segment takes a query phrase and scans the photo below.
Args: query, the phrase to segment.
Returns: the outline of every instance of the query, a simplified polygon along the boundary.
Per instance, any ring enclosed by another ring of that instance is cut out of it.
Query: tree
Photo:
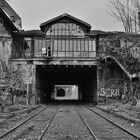
[[[140,0],[131,0],[132,4],[134,7],[135,8],[138,10],[140,10]]]
[[[14,101],[14,95],[21,94],[19,93],[24,91],[26,90],[26,86],[25,86],[23,77],[25,70],[24,72],[24,68],[23,70],[20,65],[19,65],[15,67],[13,66],[15,65],[10,65],[8,71],[8,76],[7,78],[8,82],[7,82],[9,86],[9,91],[11,95],[11,100],[13,105]],[[19,90],[20,92],[18,92]]]
[[[139,27],[139,31],[140,31],[140,0],[131,0],[132,4],[136,10],[136,13],[138,17],[138,27]],[[138,13],[138,14],[137,13]]]
[[[9,78],[8,76],[9,82],[9,87],[13,89],[14,91],[18,90],[23,91],[25,90],[25,86],[22,76],[24,72],[24,70],[20,68],[20,67],[19,65],[16,69],[11,66],[9,69]]]
[[[139,22],[138,17],[138,13],[140,10],[140,0],[110,0],[109,2],[109,6],[111,9],[112,10],[108,13],[113,17],[117,20],[117,21],[122,23],[124,28],[125,32],[130,33],[135,32],[133,33],[137,33],[138,31]]]

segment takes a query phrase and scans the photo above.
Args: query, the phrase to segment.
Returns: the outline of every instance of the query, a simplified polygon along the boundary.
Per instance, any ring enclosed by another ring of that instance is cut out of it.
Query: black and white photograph
[[[0,0],[0,140],[140,140],[140,0]]]

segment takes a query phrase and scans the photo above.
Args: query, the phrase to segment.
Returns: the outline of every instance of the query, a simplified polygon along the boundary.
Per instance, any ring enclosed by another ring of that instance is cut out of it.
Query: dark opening
[[[61,88],[62,89],[58,89],[57,92],[57,96],[60,97],[64,97],[65,95],[65,90]]]
[[[57,98],[54,97],[55,95],[54,93],[56,92],[56,96],[59,98],[61,95],[61,99],[66,97],[66,91],[63,91],[62,88],[57,88],[62,90],[57,91],[57,89],[55,92],[55,85],[77,85],[78,89],[78,93],[79,97],[78,97],[77,101],[87,103],[97,101],[96,99],[97,81],[97,75],[96,66],[76,66],[70,65],[72,66],[60,65],[46,65],[44,66],[37,66],[36,69],[36,89],[37,93],[40,103],[46,103],[50,102],[57,101]]]

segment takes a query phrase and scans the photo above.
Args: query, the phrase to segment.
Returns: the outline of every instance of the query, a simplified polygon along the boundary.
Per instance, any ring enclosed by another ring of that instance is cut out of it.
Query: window
[[[82,28],[81,26],[80,28],[80,26],[73,23],[58,23],[54,24],[47,30],[46,35],[49,35],[47,36],[51,35],[55,35],[70,36],[84,36],[84,32]]]
[[[24,52],[26,57],[32,56],[31,55],[31,38],[29,37],[24,37],[24,44],[23,42],[24,46]]]

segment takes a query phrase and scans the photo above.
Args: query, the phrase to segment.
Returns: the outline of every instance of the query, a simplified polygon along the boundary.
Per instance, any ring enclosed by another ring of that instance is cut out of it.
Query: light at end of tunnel
[[[74,85],[72,88],[72,90],[75,90],[76,86]]]

